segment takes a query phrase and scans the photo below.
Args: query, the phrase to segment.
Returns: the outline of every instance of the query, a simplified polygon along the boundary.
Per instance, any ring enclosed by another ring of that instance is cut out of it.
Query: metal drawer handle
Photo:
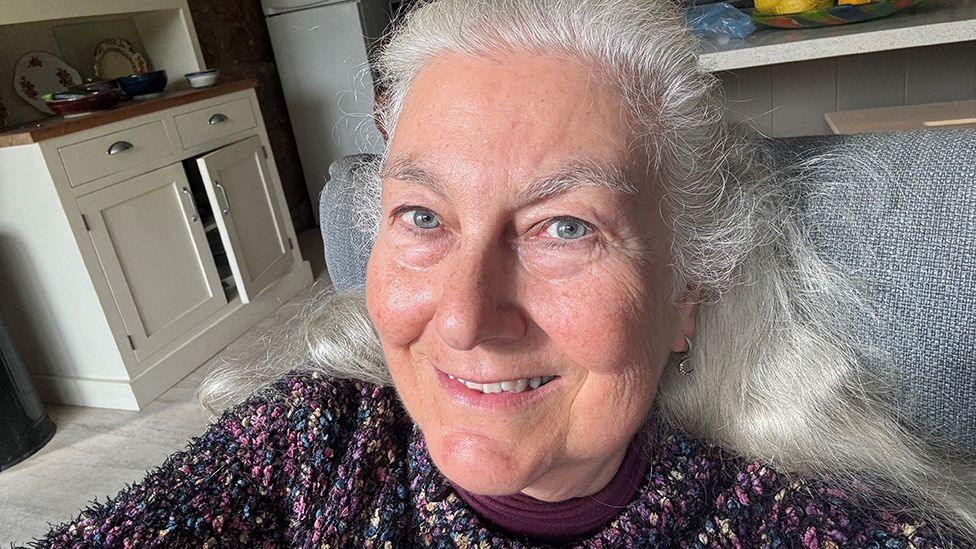
[[[224,114],[220,113],[216,113],[209,118],[208,123],[211,125],[215,125],[227,121],[228,117]]]
[[[107,155],[113,155],[118,154],[125,151],[133,148],[132,144],[126,141],[117,141],[110,146],[107,151]]]
[[[219,190],[223,196],[224,208],[223,206],[222,212],[225,216],[229,214],[230,210],[229,202],[226,190],[219,182],[215,180],[214,185],[215,189]]]
[[[188,199],[190,205],[194,214],[192,217],[191,222],[196,222],[198,219],[198,210],[195,201],[191,192],[187,187],[182,187],[182,191]]]

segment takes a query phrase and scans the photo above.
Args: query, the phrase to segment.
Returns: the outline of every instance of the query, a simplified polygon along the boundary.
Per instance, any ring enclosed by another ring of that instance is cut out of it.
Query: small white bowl
[[[185,77],[189,84],[193,88],[203,88],[211,86],[217,83],[219,72],[218,68],[209,70],[186,74]]]

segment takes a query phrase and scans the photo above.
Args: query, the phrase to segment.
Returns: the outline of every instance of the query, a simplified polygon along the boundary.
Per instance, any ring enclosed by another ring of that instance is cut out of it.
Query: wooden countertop
[[[0,147],[30,144],[107,124],[124,120],[197,101],[256,87],[258,82],[252,78],[238,81],[218,84],[212,87],[199,89],[189,89],[167,92],[157,98],[141,100],[127,100],[110,109],[76,117],[66,118],[59,116],[53,116],[44,119],[6,128],[0,134]]]
[[[976,128],[976,100],[960,101],[845,111],[825,113],[825,118],[832,131],[837,134],[872,133],[930,129]]]

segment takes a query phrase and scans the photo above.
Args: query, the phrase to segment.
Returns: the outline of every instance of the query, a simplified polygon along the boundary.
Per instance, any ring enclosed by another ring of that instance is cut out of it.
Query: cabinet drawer
[[[75,187],[98,178],[136,167],[171,154],[169,143],[164,125],[160,119],[140,126],[119,131],[78,143],[59,148],[58,152],[66,171],[71,186]]]
[[[177,116],[175,120],[182,144],[186,150],[244,130],[255,127],[256,123],[249,99],[243,98],[226,103]]]

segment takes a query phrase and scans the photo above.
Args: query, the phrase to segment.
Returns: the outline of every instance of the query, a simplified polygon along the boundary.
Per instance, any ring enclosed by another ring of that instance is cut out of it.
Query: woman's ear
[[[689,289],[689,291],[682,297],[677,306],[678,316],[678,323],[672,344],[671,351],[677,353],[689,351],[686,339],[692,341],[696,326],[696,316],[699,299],[699,295],[697,289]]]

